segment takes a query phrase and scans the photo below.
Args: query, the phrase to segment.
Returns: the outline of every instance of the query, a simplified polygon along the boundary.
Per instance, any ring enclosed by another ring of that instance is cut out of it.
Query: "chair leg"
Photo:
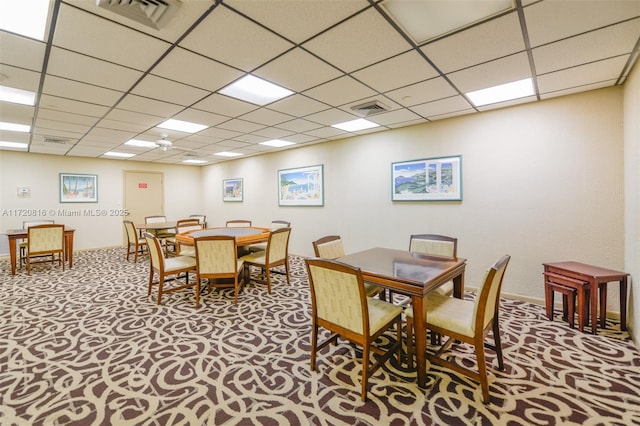
[[[158,288],[157,304],[160,305],[162,296],[164,280],[164,275],[160,273],[159,275]]]
[[[494,349],[497,355],[498,362],[498,366],[499,370],[504,371],[504,363],[502,350],[501,339],[499,328],[498,317],[494,318],[494,320],[492,329],[493,333],[495,346]]]
[[[317,339],[318,341],[318,326],[314,323],[312,326],[311,347],[310,366],[311,371],[315,371],[316,367]]]
[[[271,294],[271,277],[270,270],[269,268],[265,268],[265,273],[267,285],[268,290],[268,294]]]
[[[488,383],[486,363],[485,355],[484,342],[480,339],[476,339],[475,346],[481,387],[482,393],[482,401],[486,404],[490,402],[489,388]]]
[[[406,321],[407,346],[407,365],[409,369],[413,369],[414,352],[413,321],[412,317],[407,316]]]
[[[369,370],[370,348],[370,344],[372,343],[367,340],[363,346],[362,363],[362,384],[361,399],[364,403],[367,399],[367,387],[369,375],[370,374]]]

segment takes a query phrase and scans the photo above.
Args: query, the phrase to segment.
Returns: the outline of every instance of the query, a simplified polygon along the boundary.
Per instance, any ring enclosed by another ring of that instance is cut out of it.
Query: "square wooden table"
[[[16,275],[17,258],[16,254],[17,248],[17,240],[26,239],[28,235],[28,229],[13,229],[6,232],[9,242],[10,259],[11,269],[11,274]],[[72,268],[73,264],[73,241],[75,229],[64,227],[64,253],[65,261],[69,261],[69,268]]]
[[[461,258],[453,259],[426,255],[408,251],[384,248],[373,248],[335,259],[341,262],[361,268],[364,281],[373,283],[398,293],[411,296],[414,319],[416,356],[417,362],[417,382],[420,387],[424,387],[426,383],[426,301],[430,291],[452,280],[454,284],[454,297],[463,298],[466,260]]]
[[[592,334],[596,334],[598,321],[598,293],[604,292],[601,298],[601,309],[600,326],[604,329],[606,321],[606,296],[607,284],[610,282],[619,282],[620,286],[620,302],[621,330],[626,332],[627,297],[628,273],[613,270],[599,267],[574,261],[567,261],[565,262],[543,263],[545,273],[555,274],[564,276],[589,283],[590,291],[590,311]]]

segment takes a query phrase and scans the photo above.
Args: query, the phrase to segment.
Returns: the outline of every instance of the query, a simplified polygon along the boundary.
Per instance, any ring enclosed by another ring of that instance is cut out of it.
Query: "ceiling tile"
[[[405,122],[412,120],[421,119],[421,117],[410,110],[404,109],[397,110],[373,115],[369,117],[364,117],[368,120],[375,123],[386,126],[387,125]]]
[[[264,108],[259,109],[255,110],[241,116],[241,119],[252,122],[262,124],[268,126],[272,126],[292,119],[292,116]]]
[[[96,127],[107,129],[121,130],[134,133],[136,134],[144,131],[148,129],[148,126],[142,124],[112,120],[103,119],[99,121],[96,125]]]
[[[290,51],[254,71],[253,74],[293,91],[299,92],[343,75],[340,71],[301,49],[297,48]]]
[[[411,46],[395,29],[388,25],[385,20],[374,8],[370,8],[307,42],[301,46],[323,59],[335,65],[344,72],[351,72],[370,65],[409,50]]]
[[[218,94],[213,94],[193,105],[193,108],[199,109],[227,116],[229,117],[238,116],[259,108],[258,106],[250,103],[231,98],[230,97]]]
[[[267,1],[248,2],[244,0],[226,0],[225,3],[238,10],[244,14],[269,27],[296,43],[300,43],[304,41],[355,13],[369,6],[367,0],[354,0],[346,1],[324,0],[309,1],[291,0]]]
[[[87,13],[63,2],[61,4],[53,40],[53,45],[118,64],[140,70],[147,70],[169,47],[168,43],[140,32]]]
[[[524,12],[531,46],[536,47],[554,41],[599,28],[634,17],[640,16],[640,1],[634,0],[612,1],[600,0],[592,1],[547,1],[537,2],[524,8]]]
[[[604,81],[614,81],[619,77],[619,73],[626,62],[626,57],[619,57],[611,59],[597,62],[584,65],[539,76],[537,79],[540,93],[547,93],[574,87],[578,87],[592,84]]]
[[[57,48],[51,50],[47,72],[48,74],[107,88],[118,90],[124,92],[131,88],[137,80],[142,77],[142,73],[133,69],[124,67],[108,62],[88,57],[88,56]]]
[[[470,28],[426,45],[421,49],[440,71],[447,73],[526,50],[517,13],[513,12],[507,15]]]
[[[123,95],[123,93],[116,91],[53,76],[47,75],[44,84],[43,93],[54,96],[106,106],[113,106]]]
[[[533,49],[533,54],[536,66],[536,73],[541,74],[620,55],[627,55],[631,53],[640,36],[640,18],[599,30]]]
[[[305,92],[303,94],[322,102],[332,105],[343,105],[361,99],[367,98],[375,95],[377,93],[349,76],[345,76],[316,87]]]
[[[109,111],[109,107],[83,102],[73,100],[44,94],[40,98],[39,104],[40,108],[67,112],[93,116],[96,117],[102,117]]]
[[[307,116],[306,119],[310,121],[320,123],[329,126],[347,121],[356,119],[361,117],[348,113],[340,109],[335,108],[333,109],[327,110],[314,114]]]
[[[381,91],[387,91],[409,85],[435,77],[439,74],[418,52],[410,51],[363,69],[352,74],[353,77],[362,82]]]
[[[119,122],[134,123],[138,124],[146,128],[155,126],[165,120],[162,116],[158,116],[119,109],[112,109],[105,117],[105,119]]]
[[[29,90],[27,91],[37,92],[39,86],[41,73],[33,71],[26,70],[19,68],[0,64],[0,83],[1,85],[23,90]]]
[[[233,81],[241,77],[244,73],[238,70],[181,48],[177,47],[170,52],[151,72],[156,75],[180,82],[209,91],[215,91],[229,84]],[[186,68],[185,64],[190,64]]]
[[[223,129],[230,130],[242,133],[251,133],[263,128],[266,126],[238,119],[233,119],[216,126]]]
[[[12,103],[4,102],[0,104],[0,112],[1,116],[0,121],[18,124],[28,125],[32,125],[32,119],[35,111],[35,107],[27,105],[18,104]]]
[[[406,106],[410,106],[432,101],[452,96],[457,94],[454,88],[443,78],[435,78],[423,82],[385,93],[385,95],[399,104]]]
[[[182,110],[183,106],[161,101],[156,99],[145,98],[145,97],[128,94],[117,105],[119,109],[160,116],[165,117],[170,117]]]
[[[524,52],[472,67],[448,75],[448,78],[464,93],[511,82],[532,77],[527,55]]]
[[[153,98],[180,105],[188,106],[207,96],[209,92],[170,80],[148,74],[132,91],[133,94]]]
[[[322,125],[314,122],[308,121],[304,119],[297,119],[278,124],[277,127],[294,132],[303,132],[321,127]]]
[[[254,135],[262,137],[269,139],[280,139],[284,138],[293,134],[294,132],[274,127],[267,127],[269,128],[262,129],[253,133]]]
[[[42,72],[44,56],[46,47],[45,43],[23,37],[0,31],[0,63],[18,67],[33,71]]]
[[[208,126],[214,126],[218,124],[228,120],[230,118],[212,113],[197,109],[192,108],[188,108],[174,116],[173,118],[184,121],[191,122]]]
[[[303,95],[292,95],[282,100],[269,104],[268,108],[295,116],[301,117],[330,108],[330,106],[324,103],[315,100]]]
[[[413,106],[412,105],[411,110],[424,117],[430,119],[434,117],[455,112],[468,110],[473,111],[472,107],[469,104],[462,96],[453,96],[448,98]]]
[[[291,43],[225,7],[224,4],[218,7],[180,43],[181,46],[245,71],[250,71],[263,64],[272,58],[293,47]]]
[[[86,126],[92,126],[96,124],[99,120],[99,118],[80,114],[63,112],[54,110],[46,109],[39,109],[38,119],[48,120],[76,124],[80,124]]]

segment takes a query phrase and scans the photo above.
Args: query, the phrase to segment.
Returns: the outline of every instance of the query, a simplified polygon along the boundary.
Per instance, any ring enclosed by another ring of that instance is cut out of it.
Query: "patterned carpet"
[[[317,373],[309,371],[310,299],[302,257],[291,256],[292,282],[290,286],[278,278],[270,296],[262,286],[249,285],[242,291],[238,306],[233,306],[231,292],[215,290],[203,293],[201,309],[195,310],[193,290],[168,294],[160,307],[146,295],[148,259],[136,264],[124,261],[124,249],[77,252],[71,271],[39,264],[29,278],[23,269],[11,278],[8,260],[0,260],[0,425],[465,425],[640,425],[640,353],[615,322],[594,336],[571,329],[559,317],[552,323],[545,318],[542,307],[523,302],[502,300],[501,321],[506,371],[490,368],[491,404],[483,405],[478,384],[438,367],[428,369],[428,387],[420,390],[415,383],[415,373],[391,360],[370,379],[369,401],[360,401],[360,362],[354,359],[354,348],[344,341],[326,348],[319,356]],[[459,344],[457,362],[473,364],[471,348]],[[488,359],[494,367],[496,359],[490,351]]]

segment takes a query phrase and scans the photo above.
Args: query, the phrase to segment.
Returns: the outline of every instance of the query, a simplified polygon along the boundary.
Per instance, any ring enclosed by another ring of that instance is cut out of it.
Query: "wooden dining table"
[[[426,387],[426,304],[429,292],[449,281],[454,281],[454,297],[462,298],[464,291],[464,274],[466,266],[466,259],[460,258],[453,259],[427,255],[403,250],[376,247],[344,256],[336,260],[360,268],[365,281],[373,283],[397,293],[403,294],[411,297],[415,328],[414,332],[417,364],[417,382],[420,387]]]
[[[176,234],[176,240],[179,244],[194,245],[195,238],[206,236],[235,236],[237,246],[245,246],[253,244],[266,242],[269,237],[271,229],[269,228],[257,227],[216,227],[214,228],[208,228],[192,230],[182,233]]]
[[[13,229],[6,232],[9,242],[9,246],[11,270],[12,275],[16,275],[17,257],[16,255],[17,251],[17,241],[28,238],[28,229]],[[73,264],[73,241],[75,229],[64,227],[64,240],[65,244],[64,251],[65,261],[69,262],[69,268],[72,268]]]

